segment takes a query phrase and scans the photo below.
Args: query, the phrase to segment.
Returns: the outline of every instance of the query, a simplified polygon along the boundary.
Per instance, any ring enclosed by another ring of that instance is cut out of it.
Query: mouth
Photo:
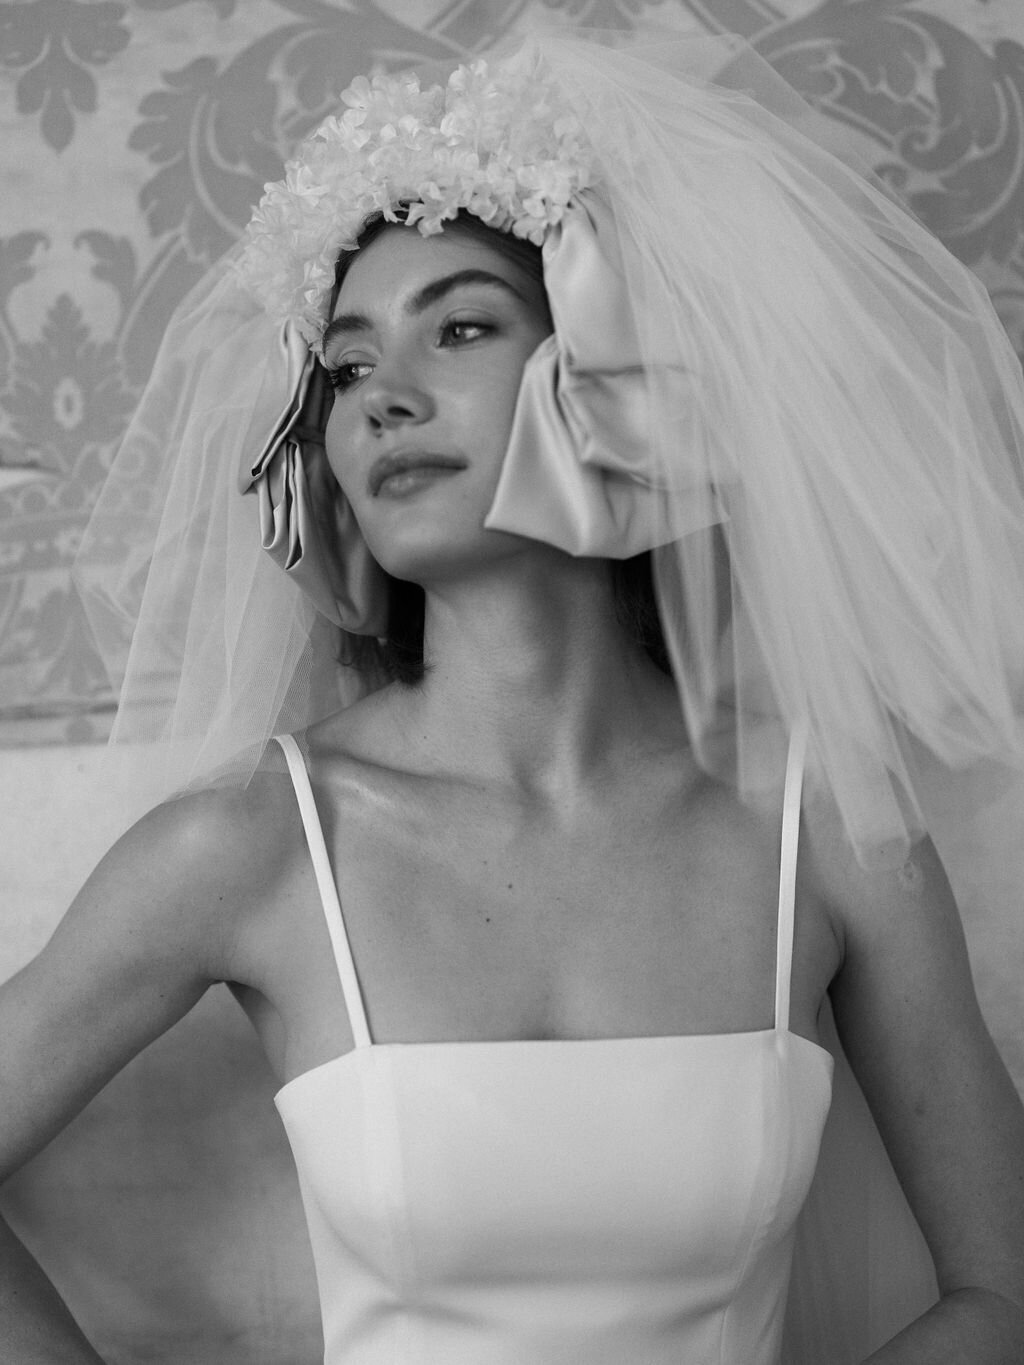
[[[368,492],[375,497],[386,491],[408,491],[427,482],[433,477],[456,473],[468,467],[465,461],[453,456],[427,451],[417,450],[393,452],[378,458],[370,467],[368,478]]]

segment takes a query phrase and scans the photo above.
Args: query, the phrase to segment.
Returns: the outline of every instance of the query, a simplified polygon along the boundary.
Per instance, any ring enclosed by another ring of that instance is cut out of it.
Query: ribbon
[[[626,558],[721,520],[705,464],[706,448],[697,426],[693,369],[684,363],[677,340],[667,330],[659,337],[656,318],[642,341],[637,332],[611,210],[598,195],[584,191],[544,242],[544,278],[555,330],[537,349],[525,365],[506,456],[485,526],[548,542],[576,556]],[[650,412],[657,412],[672,429],[651,432]]]
[[[350,633],[380,637],[386,634],[388,607],[386,577],[368,549],[351,508],[330,470],[324,445],[324,433],[331,406],[331,391],[325,374],[296,328],[289,322],[281,332],[282,365],[286,374],[286,401],[256,460],[242,466],[240,490],[257,494],[262,545],[276,563],[289,574],[324,616]]]

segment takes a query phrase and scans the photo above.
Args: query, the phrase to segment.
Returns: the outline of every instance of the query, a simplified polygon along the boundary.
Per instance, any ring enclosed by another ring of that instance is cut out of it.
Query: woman
[[[713,84],[693,72],[721,48],[644,52],[555,37],[424,92],[412,79],[358,81],[258,210],[239,266],[249,289],[286,328],[271,328],[231,277],[186,308],[93,528],[94,548],[124,491],[157,467],[142,596],[134,563],[109,601],[138,615],[127,686],[144,713],[181,672],[165,736],[220,782],[150,814],[104,860],[42,956],[4,989],[3,1169],[27,1157],[129,1058],[219,980],[233,984],[283,1084],[277,1100],[295,1152],[320,1281],[328,1361],[780,1361],[794,1227],[813,1177],[833,1076],[821,1029],[827,1000],[934,1259],[940,1297],[870,1359],[877,1362],[1016,1361],[1024,1348],[1024,1116],[976,1009],[955,906],[925,829],[930,781],[1000,760],[1004,784],[1021,771],[1012,697],[1019,678],[1021,384],[977,288],[884,196],[802,138],[784,91],[751,100],[742,61]],[[96,1360],[31,1265],[20,1259],[9,1332],[24,1359]],[[334,387],[323,434],[308,342]],[[789,1358],[824,1359],[808,1315]],[[287,571],[256,561],[255,502],[264,545]],[[365,695],[346,706],[331,688],[353,677]],[[265,737],[306,724],[264,755]]]

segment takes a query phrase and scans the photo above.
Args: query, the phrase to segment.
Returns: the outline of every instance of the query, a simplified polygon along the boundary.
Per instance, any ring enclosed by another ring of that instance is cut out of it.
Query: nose
[[[416,425],[428,420],[433,412],[433,401],[427,392],[408,379],[402,379],[376,371],[362,386],[361,401],[363,411],[372,430],[377,433],[404,425]]]

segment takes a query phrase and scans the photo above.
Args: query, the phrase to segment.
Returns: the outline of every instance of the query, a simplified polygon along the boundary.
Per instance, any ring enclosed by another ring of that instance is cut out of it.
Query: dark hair
[[[342,632],[341,661],[359,670],[375,681],[417,685],[426,674],[423,653],[425,595],[421,586],[386,574],[389,604],[387,635],[381,640]],[[609,561],[617,617],[628,637],[667,675],[671,670],[655,597],[650,553],[646,552],[628,559]],[[543,268],[540,248],[528,241],[490,227],[464,209],[451,221],[512,261],[532,279],[543,286]],[[357,252],[349,250],[338,257],[330,310],[332,315],[340,289]],[[357,250],[366,247],[391,225],[381,214],[368,221],[359,236]]]

